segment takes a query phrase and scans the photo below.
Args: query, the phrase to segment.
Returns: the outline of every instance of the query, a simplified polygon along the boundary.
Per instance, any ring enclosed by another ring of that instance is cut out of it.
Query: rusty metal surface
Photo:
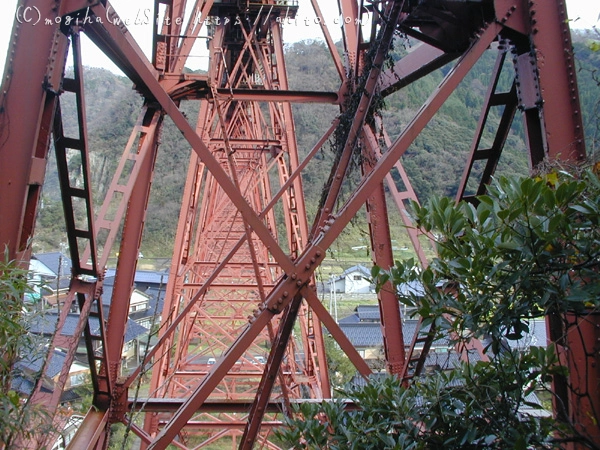
[[[388,268],[393,262],[384,180],[404,223],[410,223],[405,210],[407,199],[417,200],[400,160],[404,153],[493,41],[506,39],[515,54],[515,87],[510,93],[497,93],[492,81],[463,177],[461,192],[465,190],[473,160],[488,159],[478,193],[493,174],[518,102],[524,113],[531,162],[536,163],[546,157],[580,160],[585,153],[569,32],[563,2],[490,0],[479,2],[382,2],[376,6],[341,0],[342,15],[358,20],[373,12],[371,29],[358,27],[353,19],[343,25],[344,59],[339,55],[325,25],[321,24],[340,82],[338,93],[289,90],[279,20],[287,8],[267,0],[239,10],[237,4],[198,0],[192,5],[201,18],[217,14],[245,14],[250,18],[244,26],[216,26],[210,40],[211,63],[207,75],[183,74],[192,45],[202,37],[196,21],[155,25],[152,61],[147,59],[126,28],[93,21],[82,29],[133,82],[146,101],[121,161],[135,166],[125,183],[119,185],[122,169],[117,169],[106,200],[96,219],[88,213],[86,231],[69,226],[70,246],[84,239],[90,248],[74,251],[77,276],[90,275],[93,279],[73,281],[68,301],[82,308],[77,334],[85,333],[94,374],[95,408],[86,418],[77,439],[89,448],[106,448],[105,425],[122,420],[147,448],[187,447],[186,438],[194,434],[211,443],[228,430],[227,420],[216,429],[206,414],[230,413],[228,437],[242,447],[263,446],[280,410],[284,412],[306,392],[315,400],[331,397],[323,339],[323,325],[365,378],[372,372],[318,298],[313,277],[331,245],[365,203],[370,216],[370,235],[375,263]],[[62,77],[68,43],[66,35],[76,29],[16,25],[2,89],[0,120],[0,243],[8,245],[11,256],[27,259],[53,125],[61,116],[58,101],[62,87],[81,92],[81,86]],[[192,149],[158,342],[126,379],[119,376],[129,301],[141,239],[163,115],[168,114]],[[395,141],[390,142],[379,119],[370,116],[373,96],[388,95],[456,59],[451,70]],[[305,206],[301,174],[336,128],[344,128],[326,194],[311,228]],[[342,113],[304,160],[299,160],[291,104],[304,102],[337,103]],[[117,239],[118,222],[125,221],[120,244],[115,291],[121,301],[112,302],[105,332],[92,336],[88,319],[93,304],[98,304],[103,279],[99,272]],[[399,374],[405,361],[402,326],[395,294],[387,289],[379,297],[388,372]],[[117,18],[109,2],[26,0],[51,18],[89,6],[93,16]],[[388,70],[383,67],[391,42],[399,31],[424,42]],[[506,105],[492,150],[477,148],[490,105]],[[150,397],[131,399],[131,388],[153,363]],[[195,125],[191,125],[178,106],[181,99],[197,99],[202,103]],[[362,139],[363,172],[357,185],[348,184],[352,163]],[[187,2],[176,0],[155,0],[155,5],[176,16],[182,15]],[[50,347],[67,346],[73,356],[78,340],[58,336]],[[415,230],[409,235],[422,265],[428,263]],[[74,214],[68,199],[80,193],[67,184],[63,190],[67,216]],[[123,196],[113,219],[105,217],[114,194]],[[109,234],[103,248],[97,250],[95,240],[100,229]],[[400,193],[389,171],[398,172],[407,191]],[[68,140],[66,144],[87,154],[87,143]],[[143,427],[132,421],[136,412],[146,413]],[[274,208],[283,210],[284,224],[278,227]],[[60,395],[42,397],[54,409]],[[298,313],[299,336],[289,335]],[[211,344],[201,349],[191,344],[198,339]],[[85,114],[79,115],[80,128],[85,138]],[[257,359],[259,349],[269,355],[267,362]],[[214,355],[216,364],[206,365],[207,356]],[[250,418],[240,406],[254,408]],[[313,7],[319,15],[319,2],[313,0]],[[82,190],[90,198],[91,186]]]

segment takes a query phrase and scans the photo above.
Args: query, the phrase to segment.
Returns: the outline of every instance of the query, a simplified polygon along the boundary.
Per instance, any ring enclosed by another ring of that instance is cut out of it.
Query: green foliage
[[[452,326],[462,335],[468,334],[479,338],[490,333],[499,333],[508,339],[519,339],[527,329],[527,321],[547,314],[596,308],[599,304],[598,259],[600,252],[600,183],[596,174],[587,169],[578,178],[565,172],[554,172],[536,179],[502,178],[490,188],[488,195],[479,197],[478,207],[463,202],[457,206],[447,198],[433,199],[423,207],[412,205],[417,226],[436,236],[438,256],[422,273],[406,268],[400,262],[392,272],[393,282],[400,283],[407,279],[419,279],[425,283],[429,299],[424,316],[447,314],[453,318]],[[461,286],[457,291],[435,287],[450,283]],[[411,298],[402,300],[414,306],[419,299]]]
[[[585,312],[600,307],[600,179],[591,167],[574,174],[555,170],[537,178],[500,178],[489,190],[488,195],[478,197],[478,206],[467,203],[456,204],[448,198],[433,198],[424,206],[412,205],[414,221],[420,229],[435,236],[438,254],[424,270],[411,261],[398,262],[388,273],[375,266],[370,274],[382,286],[390,279],[394,285],[417,281],[424,290],[404,295],[400,300],[424,318],[424,324],[435,323],[439,332],[458,345],[475,338],[485,342],[488,361],[461,364],[456,369],[436,372],[418,378],[406,389],[394,378],[374,379],[367,386],[342,393],[358,406],[358,410],[346,410],[341,402],[308,405],[296,411],[296,416],[287,420],[287,427],[279,431],[282,439],[294,448],[353,449],[488,449],[562,448],[562,442],[573,439],[574,431],[569,424],[536,414],[542,407],[528,397],[531,393],[546,390],[554,375],[567,376],[565,367],[560,364],[554,346],[523,348],[506,344],[521,338],[528,332],[531,319],[565,311]]]
[[[38,342],[27,330],[26,318],[24,314],[23,298],[25,293],[30,291],[27,282],[27,271],[19,267],[17,263],[8,259],[8,253],[6,249],[4,257],[0,262],[0,415],[0,449],[14,449],[21,448],[19,440],[24,439],[31,439],[44,433],[44,424],[47,417],[42,405],[31,405],[28,398],[24,398],[13,388],[12,383],[15,377],[20,373],[16,365],[17,361],[24,356],[31,359],[39,356]]]
[[[440,372],[421,379],[409,388],[404,388],[396,377],[373,379],[364,387],[345,392],[345,398],[357,405],[358,409],[346,410],[343,400],[321,403],[304,403],[296,409],[296,417],[286,419],[286,427],[277,431],[279,437],[294,449],[396,449],[400,450],[445,448],[452,449],[499,449],[554,448],[551,440],[552,420],[516,415],[516,409],[523,401],[520,389],[505,389],[521,381],[518,377],[528,375],[528,365],[524,363],[522,372],[508,372],[500,360],[498,366],[490,367],[482,363],[471,366],[465,365],[448,373]],[[504,382],[507,386],[499,385],[492,369],[500,369],[506,377]]]
[[[349,383],[356,372],[356,369],[345,353],[341,350],[333,338],[329,335],[324,335],[325,347],[325,353],[326,353],[330,380],[333,387],[338,388],[342,387]]]

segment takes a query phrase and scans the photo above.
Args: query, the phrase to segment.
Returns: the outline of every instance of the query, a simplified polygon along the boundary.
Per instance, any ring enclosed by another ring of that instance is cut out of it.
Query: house
[[[345,270],[341,275],[333,277],[328,281],[327,286],[330,292],[353,294],[366,294],[375,292],[374,286],[370,281],[371,274],[369,269],[361,265],[355,265]]]
[[[363,358],[368,361],[383,358],[383,336],[381,328],[380,311],[378,305],[359,305],[353,314],[339,320],[339,325],[341,329]],[[456,367],[460,360],[459,356],[455,351],[448,337],[443,337],[433,342],[426,359],[425,367],[430,369],[443,369]],[[529,332],[521,339],[517,341],[509,341],[509,345],[514,348],[525,348],[531,345],[546,347],[546,324],[544,320],[532,320],[529,324]],[[402,324],[405,351],[408,351],[415,335],[418,325],[418,319],[403,319]],[[479,359],[479,355],[475,351],[468,357],[474,361]],[[416,346],[414,351],[419,352],[422,347]],[[424,327],[421,332],[426,333],[429,327]]]
[[[137,361],[140,355],[139,352],[140,342],[147,334],[148,330],[133,320],[128,320],[124,341],[124,346],[122,354],[123,363],[130,361]],[[30,328],[30,332],[36,334],[46,336],[49,338],[54,334],[57,321],[58,321],[58,312],[55,310],[45,310],[43,313],[36,315]],[[79,321],[79,313],[69,313],[66,317],[62,332],[64,336],[73,336]],[[80,361],[86,361],[86,347],[82,336],[78,346],[76,358]],[[97,317],[90,317],[88,321],[90,325],[91,333],[95,335],[100,334],[100,325]]]
[[[31,259],[30,267],[42,274],[52,277],[63,277],[70,278],[71,275],[72,263],[69,257],[61,252],[49,252],[47,253],[42,253],[34,254]]]
[[[383,336],[381,328],[380,310],[378,305],[360,305],[355,308],[355,313],[339,320],[339,325],[341,329],[360,354],[366,360],[374,360],[383,358]],[[417,328],[418,320],[414,319],[403,320],[403,334],[405,350],[408,350],[410,346]],[[433,343],[430,353],[448,353],[449,344],[447,339],[441,339]]]
[[[21,394],[27,396],[31,395],[34,385],[33,381],[38,375],[44,362],[44,355],[26,355],[15,364],[16,375],[12,381],[12,388]],[[50,358],[43,377],[42,384],[42,390],[52,392],[56,385],[66,358],[66,353],[59,349],[55,349],[48,357]],[[79,361],[74,361],[70,367],[61,402],[68,401],[73,398],[72,389],[82,385],[86,382],[89,376],[89,366]]]
[[[29,267],[29,284],[33,291],[26,297],[26,301],[37,303],[42,299],[44,306],[53,306],[59,303],[63,303],[69,288],[71,276],[72,263],[69,257],[60,252],[51,252],[47,253],[34,254],[30,260]]]
[[[140,277],[136,271],[135,279],[142,279],[139,283],[136,281],[130,297],[129,312],[129,318],[147,329],[151,329],[153,324],[158,324],[160,323],[166,284],[161,283],[161,273],[154,273],[159,275],[154,277],[148,276],[148,272],[144,272]],[[102,302],[105,317],[108,317],[108,310],[113,298],[114,276],[109,270],[107,273],[112,275],[105,278],[103,286]]]
[[[144,291],[149,288],[162,288],[164,290],[168,281],[169,276],[167,272],[161,271],[150,271],[136,270],[134,277],[134,283],[137,289]],[[116,269],[108,269],[105,274],[105,278],[115,277],[116,273]]]

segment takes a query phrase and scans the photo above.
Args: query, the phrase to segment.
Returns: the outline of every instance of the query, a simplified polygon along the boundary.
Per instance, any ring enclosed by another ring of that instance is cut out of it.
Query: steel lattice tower
[[[285,14],[293,17],[296,8],[282,7],[266,8],[258,4],[245,9],[230,5],[214,5],[208,15],[219,19],[211,29],[210,50],[210,73],[195,82],[211,93],[201,104],[197,125],[197,132],[256,214],[261,215],[268,230],[296,259],[307,241],[308,229],[300,178],[290,179],[290,174],[298,169],[298,155],[290,104],[249,99],[240,101],[231,93],[243,89],[275,93],[288,90],[280,23]],[[208,362],[217,362],[265,301],[268,292],[282,275],[265,246],[199,158],[193,154],[186,184],[186,192],[177,238],[177,256],[172,265],[163,315],[175,317],[187,306],[191,306],[176,335],[170,337],[168,346],[174,348],[173,357],[164,359],[154,370],[151,389],[157,397],[186,398],[211,367]],[[318,352],[323,350],[322,331],[315,329],[306,306],[301,306],[300,335],[287,345],[271,399],[287,410],[290,401],[304,397],[321,398],[330,391],[325,368],[318,365]],[[244,401],[249,404],[256,395],[270,349],[276,337],[279,319],[261,331],[210,395],[208,401]],[[196,427],[213,434],[241,435],[246,414],[223,413],[202,418],[206,413],[194,418]],[[282,243],[275,218],[272,183],[287,187],[282,191],[281,203],[285,225]],[[159,416],[147,419],[147,432],[157,432]],[[187,95],[197,96],[198,85],[187,90]],[[209,277],[213,279],[210,289],[202,289]],[[177,95],[185,99],[186,91]]]
[[[72,448],[107,448],[110,425],[121,421],[148,448],[202,448],[221,438],[242,449],[275,447],[268,439],[270,431],[297,401],[328,399],[331,394],[323,337],[323,326],[355,365],[358,373],[367,378],[372,372],[318,298],[313,277],[331,245],[363,206],[367,208],[373,262],[386,269],[393,264],[388,208],[395,207],[407,225],[406,201],[417,199],[401,163],[402,156],[482,55],[491,50],[499,54],[459,186],[458,199],[483,192],[496,168],[513,121],[522,115],[532,167],[546,158],[582,160],[585,150],[576,78],[565,6],[563,0],[463,0],[339,1],[343,51],[341,56],[323,20],[323,36],[340,79],[337,92],[291,90],[288,85],[282,36],[282,18],[294,17],[298,6],[294,0],[220,1],[155,0],[152,58],[147,59],[110,4],[104,0],[20,0],[0,96],[0,240],[12,257],[27,263],[51,142],[55,150],[73,269],[70,290],[49,349],[62,348],[67,356],[54,391],[44,390],[39,380],[32,398],[55,414],[81,335],[86,343],[94,393],[93,406],[71,444]],[[120,377],[120,365],[131,295],[164,116],[168,115],[193,151],[188,168],[158,341],[129,375]],[[79,36],[83,32],[130,78],[144,102],[103,203],[94,209],[83,77]],[[445,65],[452,68],[394,140],[389,139],[375,103]],[[299,159],[291,105],[305,102],[337,104],[340,112],[317,144]],[[407,367],[401,316],[392,288],[380,291],[379,302],[387,372],[401,376]],[[328,139],[335,153],[318,211],[310,218],[304,205],[303,172]],[[118,241],[119,256],[109,316],[104,316],[101,299],[105,266]],[[196,42],[208,42],[210,61],[208,74],[189,73],[184,67]],[[60,101],[67,94],[74,96],[77,110],[77,133],[65,132]],[[389,65],[389,49],[398,33],[415,40],[413,50]],[[513,59],[509,75],[513,81],[510,91],[498,91],[499,75],[507,70],[506,57]],[[70,336],[63,328],[70,308],[79,309],[78,324]],[[187,100],[200,102],[198,118],[187,118],[179,107]],[[576,401],[564,398],[565,413],[586,424]],[[418,234],[408,229],[420,262],[427,264]],[[491,148],[481,148],[483,132],[492,128],[496,131]],[[147,396],[141,396],[134,387],[145,377],[152,377]],[[74,76],[64,76],[70,47]],[[500,108],[499,123],[488,123],[491,109]],[[23,13],[36,14],[44,25],[27,20]],[[322,17],[317,0],[310,1],[317,17]]]

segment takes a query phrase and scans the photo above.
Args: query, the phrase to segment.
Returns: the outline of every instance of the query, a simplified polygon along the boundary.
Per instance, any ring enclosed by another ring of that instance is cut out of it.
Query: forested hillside
[[[456,191],[477,120],[479,116],[490,72],[495,60],[495,53],[491,53],[482,59],[404,156],[403,163],[421,201],[432,194],[453,195]],[[140,97],[132,88],[129,80],[102,69],[88,68],[85,72],[85,80],[88,127],[92,154],[91,159],[96,207],[101,204],[106,189],[137,117],[141,103]],[[142,250],[146,256],[169,257],[175,232],[190,150],[184,139],[167,117],[163,130]],[[340,82],[323,42],[305,41],[287,46],[286,64],[292,89],[336,91]],[[579,67],[579,79],[588,151],[594,151],[597,146],[599,117],[599,86],[600,52],[592,52],[586,44],[587,35],[580,34],[575,37],[575,46]],[[382,113],[388,132],[392,138],[398,135],[443,77],[448,68],[444,68],[386,98],[386,105]],[[43,193],[43,202],[38,221],[34,251],[48,251],[59,248],[59,243],[65,241],[54,158],[51,157]],[[330,125],[338,110],[334,105],[294,105],[297,136],[301,157],[306,154]],[[521,120],[517,117],[498,171],[526,174],[528,169]],[[332,155],[327,144],[303,177],[308,211],[315,212],[327,175],[326,164],[318,164],[324,159],[331,159]],[[354,226],[341,237],[337,247],[341,254],[350,252],[349,247],[359,242],[366,230],[365,218],[358,218]],[[194,121],[198,108],[196,101],[183,106],[190,121]],[[392,56],[398,58],[410,49],[410,44],[398,42]],[[75,126],[74,114],[66,113],[67,129]],[[65,94],[63,110],[69,111],[73,100]],[[401,240],[399,223],[393,233]],[[502,80],[508,86],[510,79]]]

